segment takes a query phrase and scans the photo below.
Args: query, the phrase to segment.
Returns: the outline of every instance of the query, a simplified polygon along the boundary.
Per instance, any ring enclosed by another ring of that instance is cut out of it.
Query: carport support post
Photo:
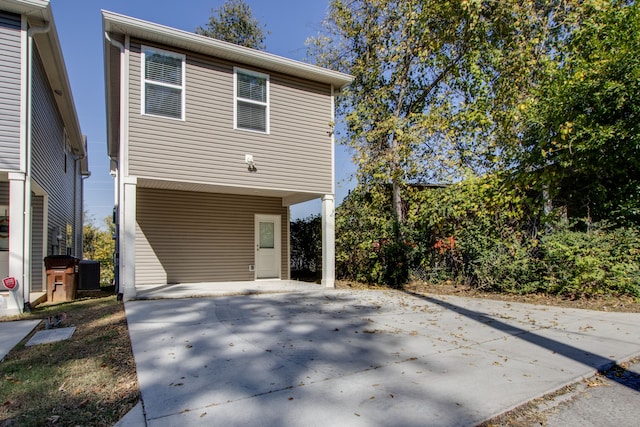
[[[335,209],[334,194],[322,196],[322,285],[331,288],[335,288]]]
[[[120,240],[119,244],[120,260],[120,286],[123,296],[123,300],[128,301],[136,297],[135,278],[135,244],[136,222],[136,192],[137,180],[134,178],[125,178],[123,185],[122,199],[121,208],[123,209],[122,216],[122,221],[120,225]]]

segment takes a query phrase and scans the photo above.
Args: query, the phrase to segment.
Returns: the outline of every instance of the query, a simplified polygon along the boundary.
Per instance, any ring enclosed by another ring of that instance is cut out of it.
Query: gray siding
[[[21,16],[0,11],[0,170],[10,171],[19,170],[20,166],[20,107],[21,85],[20,79],[21,73]]]
[[[37,196],[32,194],[32,254],[31,252],[32,259],[31,277],[32,287],[32,292],[46,291],[46,285],[43,281],[44,268],[43,239],[43,217],[44,201],[42,196]]]
[[[254,224],[254,214],[281,215],[282,230],[281,277],[286,280],[289,276],[288,257],[289,248],[288,223],[288,210],[279,198],[269,198],[151,189],[138,187],[137,193],[136,262],[136,284],[189,283],[211,281],[254,281],[254,272],[249,272],[249,265],[255,263]]]
[[[9,183],[5,181],[1,181],[3,182],[0,182],[0,205],[3,205],[8,206],[9,200]]]
[[[234,64],[188,53],[186,61],[186,120],[182,121],[141,115],[141,69],[140,44],[132,43],[130,63],[130,95],[129,174],[144,177],[199,182],[250,188],[254,187],[300,191],[324,194],[332,191],[331,138],[328,133],[331,116],[331,86],[270,73],[270,135],[233,129],[233,68]],[[248,173],[244,154],[254,155],[258,173]]]
[[[43,188],[49,197],[48,210],[48,244],[47,255],[55,253],[66,254],[66,238],[59,242],[59,246],[53,245],[56,241],[53,235],[58,229],[63,236],[69,223],[75,230],[74,197],[75,162],[71,154],[65,155],[64,144],[64,126],[55,104],[54,95],[49,84],[40,57],[35,51],[33,67],[33,102],[32,113],[33,117],[32,166],[33,179]],[[77,252],[75,248],[71,248],[72,255]]]

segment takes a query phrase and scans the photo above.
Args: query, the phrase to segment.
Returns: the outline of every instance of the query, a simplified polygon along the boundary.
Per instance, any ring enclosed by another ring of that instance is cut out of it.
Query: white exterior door
[[[256,248],[255,263],[256,279],[280,278],[281,230],[281,218],[277,215],[255,215],[255,242]]]

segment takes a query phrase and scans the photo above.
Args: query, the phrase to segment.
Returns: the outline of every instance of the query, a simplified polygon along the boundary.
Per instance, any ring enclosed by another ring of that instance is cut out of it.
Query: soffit
[[[278,190],[266,188],[244,187],[209,184],[193,182],[161,180],[137,177],[137,187],[180,191],[231,194],[266,197],[274,197],[283,199],[283,205],[287,206],[315,199],[322,197],[322,194],[314,193],[307,193],[284,190]]]

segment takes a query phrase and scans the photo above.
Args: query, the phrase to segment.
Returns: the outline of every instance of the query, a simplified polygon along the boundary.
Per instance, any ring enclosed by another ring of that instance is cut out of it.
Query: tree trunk
[[[394,179],[392,183],[392,205],[393,209],[396,219],[400,225],[403,225],[405,221],[402,203],[401,183]]]

